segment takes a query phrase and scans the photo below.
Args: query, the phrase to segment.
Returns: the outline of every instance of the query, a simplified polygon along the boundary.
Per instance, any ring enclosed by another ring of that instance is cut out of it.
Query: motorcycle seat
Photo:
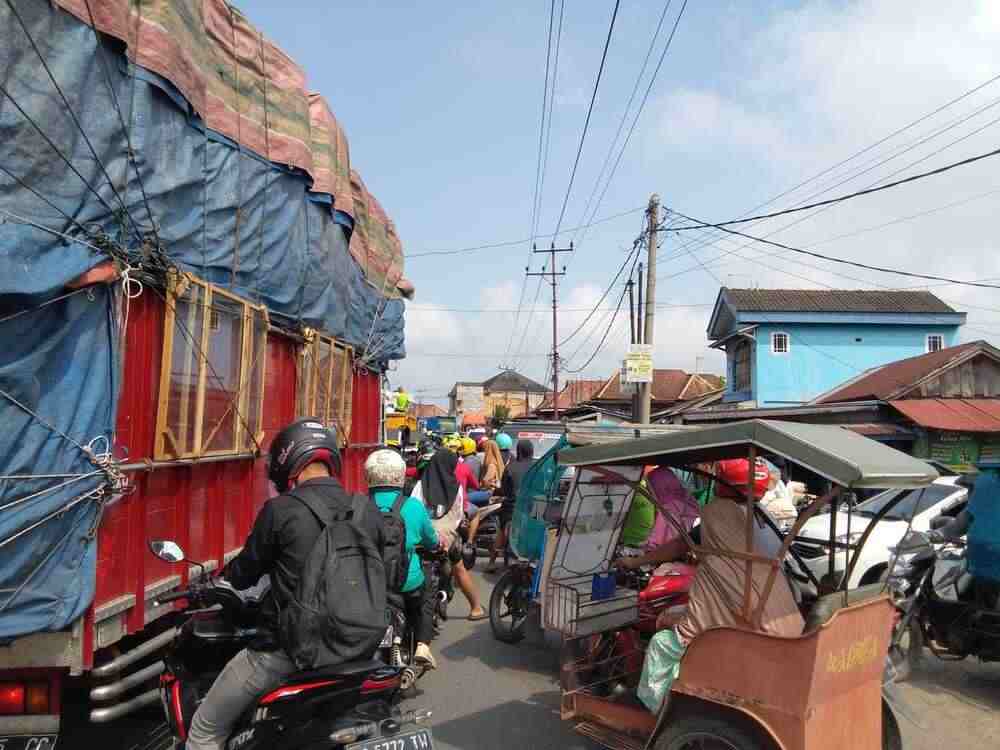
[[[340,678],[355,678],[366,677],[373,673],[381,671],[398,671],[378,659],[360,660],[303,672],[297,672],[286,678],[283,684],[295,684]]]

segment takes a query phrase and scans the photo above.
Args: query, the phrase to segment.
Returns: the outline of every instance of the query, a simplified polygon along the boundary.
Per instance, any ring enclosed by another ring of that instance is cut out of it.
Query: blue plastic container
[[[594,574],[592,580],[592,589],[591,600],[601,600],[608,599],[614,596],[616,589],[616,575],[612,572]]]
[[[977,578],[996,581],[1000,581],[1000,462],[983,462],[976,465],[980,472],[968,504],[968,509],[973,519],[967,537],[967,560],[970,574]]]

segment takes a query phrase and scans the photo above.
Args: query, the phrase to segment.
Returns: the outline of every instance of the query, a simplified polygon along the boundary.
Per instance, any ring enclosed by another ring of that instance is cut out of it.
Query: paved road
[[[537,631],[516,647],[494,641],[487,620],[474,624],[458,618],[450,620],[433,646],[441,668],[420,680],[421,694],[408,704],[433,709],[432,726],[437,750],[597,750],[597,745],[573,733],[570,724],[560,721],[557,675],[557,650],[546,644]],[[1000,664],[982,665],[974,662],[942,663],[927,653],[925,665],[904,690],[907,701],[914,709],[923,727],[901,719],[905,750],[982,750],[1000,747]],[[62,736],[60,748],[106,747],[127,749],[136,745],[160,719],[153,711],[112,728],[95,728]],[[474,574],[486,603],[493,578]],[[451,607],[454,616],[465,617],[466,605],[460,594]]]
[[[558,651],[546,646],[539,633],[531,633],[526,640],[514,647],[492,639],[488,620],[475,623],[453,618],[447,622],[434,645],[440,668],[424,677],[419,684],[423,693],[412,704],[430,707],[434,711],[433,730],[437,750],[555,750],[590,750],[599,747],[572,732],[570,724],[559,718]],[[467,615],[467,605],[459,593],[450,608],[454,614]],[[490,589],[489,581],[474,573],[486,604]]]

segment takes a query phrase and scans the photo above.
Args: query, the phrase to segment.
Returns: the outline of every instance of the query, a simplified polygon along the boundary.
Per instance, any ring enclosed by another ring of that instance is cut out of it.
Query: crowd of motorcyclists
[[[479,507],[498,503],[500,522],[486,571],[495,569],[497,556],[506,548],[517,491],[534,459],[532,442],[522,439],[515,445],[508,434],[428,436],[409,463],[396,447],[374,449],[364,465],[369,497],[351,496],[340,483],[341,461],[337,436],[314,419],[301,419],[284,428],[271,443],[267,474],[280,494],[264,504],[240,553],[221,573],[236,588],[252,587],[263,576],[270,575],[270,590],[262,608],[261,636],[223,669],[195,714],[187,740],[188,749],[222,748],[237,720],[257,696],[279,685],[290,673],[323,665],[302,662],[302,648],[290,649],[286,614],[302,604],[304,582],[332,523],[347,524],[354,540],[345,550],[377,549],[388,562],[389,516],[400,519],[406,534],[398,542],[405,570],[396,585],[385,577],[361,575],[360,585],[385,588],[372,599],[403,610],[417,642],[413,658],[425,669],[437,668],[431,647],[436,592],[429,592],[418,548],[441,550],[450,564],[449,574],[469,604],[468,620],[477,621],[488,618],[469,570],[475,559]],[[794,512],[789,491],[769,465],[742,460],[722,461],[712,469],[728,481],[714,484],[712,502],[705,504],[666,467],[656,468],[645,478],[657,510],[635,502],[623,530],[623,555],[615,563],[626,570],[680,559],[688,553],[688,543],[680,528],[690,533],[699,517],[701,524],[695,535],[713,547],[747,553],[745,488],[752,485],[754,498],[764,510]],[[687,609],[679,619],[665,620],[650,644],[640,697],[653,706],[668,687],[686,646],[697,632],[733,622],[732,601],[743,588],[744,565],[715,570],[729,562],[713,557],[699,564]],[[764,603],[764,630],[781,634],[800,633],[803,624],[790,589],[779,583]],[[767,523],[755,525],[754,549],[776,554],[781,540]],[[934,537],[954,537],[967,532],[973,518],[994,518],[976,507]],[[348,648],[375,650],[359,629]],[[664,511],[676,521],[670,527],[663,522]],[[995,604],[996,590],[986,589]]]
[[[476,508],[499,500],[501,525],[492,550],[491,567],[507,542],[509,525],[518,486],[533,458],[531,442],[521,440],[515,451],[512,439],[504,433],[479,436],[478,441],[463,435],[428,436],[409,465],[398,447],[377,447],[363,465],[369,494],[363,506],[341,485],[341,459],[337,436],[317,420],[305,418],[288,425],[271,441],[267,475],[280,494],[265,502],[239,555],[224,568],[220,577],[239,589],[253,586],[264,576],[270,576],[270,587],[262,606],[260,637],[230,661],[215,680],[193,717],[185,745],[192,750],[223,749],[238,719],[258,696],[276,687],[293,672],[325,666],[321,663],[303,663],[301,643],[289,644],[295,632],[286,615],[301,605],[316,558],[333,567],[336,554],[324,559],[321,553],[332,524],[343,524],[350,530],[340,556],[362,554],[371,549],[381,550],[382,559],[356,565],[359,586],[387,589],[367,598],[402,610],[416,638],[415,660],[424,670],[437,668],[431,645],[437,593],[429,591],[418,548],[446,553],[450,575],[469,604],[469,621],[488,619],[469,569],[475,560]],[[399,542],[405,567],[398,587],[384,575],[365,575],[367,563],[389,563],[389,516],[400,518],[406,535]],[[360,630],[345,637],[346,647],[374,652],[379,643],[366,640]],[[409,396],[399,389],[396,407],[407,408]]]

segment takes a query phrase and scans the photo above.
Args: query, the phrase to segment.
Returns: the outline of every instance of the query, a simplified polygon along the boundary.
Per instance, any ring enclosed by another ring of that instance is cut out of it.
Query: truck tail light
[[[0,715],[20,715],[25,713],[25,685],[18,683],[0,683]]]
[[[5,682],[0,684],[0,715],[46,714],[50,713],[51,706],[50,697],[50,687],[48,683],[35,683]]]
[[[46,714],[50,713],[50,692],[48,683],[31,683],[26,686],[26,712],[29,714]]]

